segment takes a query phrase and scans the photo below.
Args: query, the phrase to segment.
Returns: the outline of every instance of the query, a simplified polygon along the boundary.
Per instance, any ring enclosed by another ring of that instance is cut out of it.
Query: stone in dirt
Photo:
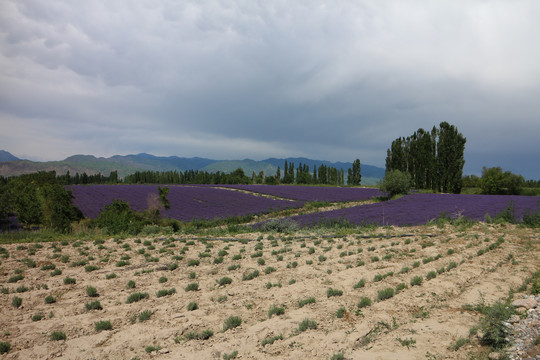
[[[527,309],[532,309],[536,307],[537,305],[537,301],[533,298],[527,298],[525,299],[519,299],[512,302],[512,306],[517,307],[515,308],[523,307]]]

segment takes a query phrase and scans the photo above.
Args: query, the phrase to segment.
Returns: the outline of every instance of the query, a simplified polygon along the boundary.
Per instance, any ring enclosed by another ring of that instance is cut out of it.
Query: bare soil
[[[237,359],[329,359],[340,352],[348,359],[468,359],[471,354],[484,351],[469,331],[480,319],[480,314],[464,308],[466,304],[492,303],[518,288],[539,266],[540,231],[508,225],[476,224],[472,227],[436,226],[370,229],[360,233],[301,232],[287,235],[251,233],[217,239],[176,234],[148,238],[108,239],[103,242],[77,239],[63,243],[20,244],[1,245],[10,255],[1,259],[0,284],[3,288],[0,298],[0,341],[11,343],[11,351],[0,358],[8,359],[218,359],[237,350]],[[378,301],[378,291],[404,283],[406,287],[390,298]],[[231,315],[242,318],[240,326],[224,331],[224,323]],[[148,298],[127,304],[128,295],[137,292],[148,293]],[[314,321],[317,328],[300,331],[299,324],[306,319]],[[96,331],[95,322],[111,321],[112,330]],[[49,336],[55,331],[65,332],[66,340],[53,341]],[[98,300],[103,310],[87,310],[85,304]],[[211,329],[214,335],[206,339],[188,339]],[[144,309],[152,312],[150,319],[141,322],[137,317]],[[357,305],[362,297],[369,297],[372,305],[359,309]],[[86,286],[95,286],[100,296],[87,297]],[[41,269],[50,263],[62,271],[61,275],[51,276],[53,269]],[[21,281],[9,282],[17,269],[25,276]],[[268,316],[272,306],[283,308],[284,314]],[[341,296],[327,296],[328,288],[344,291]],[[415,275],[423,278],[421,285],[411,286],[410,281]],[[313,296],[316,302],[300,307],[298,302]],[[456,340],[466,338],[472,340],[455,350]],[[157,297],[157,291],[176,289],[171,295]],[[185,291],[189,283],[198,283],[198,291]],[[260,275],[250,280],[242,279],[256,269]],[[12,305],[14,296],[23,299],[20,308]],[[82,262],[100,267],[88,272]],[[219,286],[218,281],[226,276],[233,281]],[[53,295],[57,302],[46,304],[44,298]],[[196,302],[199,309],[187,311],[190,302]],[[76,284],[64,284],[65,277],[76,279]],[[200,260],[199,266],[188,266],[189,260]],[[429,280],[425,276],[432,270],[437,276]],[[32,321],[35,314],[43,314],[42,320]],[[126,288],[129,280],[135,281],[135,288]],[[362,279],[365,287],[353,288]],[[119,267],[121,258],[130,263]],[[383,279],[375,282],[375,275],[381,275]],[[151,352],[150,345],[160,350]]]

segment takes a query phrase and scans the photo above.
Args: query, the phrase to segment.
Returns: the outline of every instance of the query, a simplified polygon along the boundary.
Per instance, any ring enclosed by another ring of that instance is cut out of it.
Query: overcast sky
[[[0,148],[23,158],[39,160],[60,160],[74,154],[90,154],[105,157],[146,152],[154,155],[232,159],[304,156],[319,160],[350,161],[360,157],[362,163],[384,167],[386,150],[395,138],[410,135],[419,128],[430,129],[445,120],[454,125],[467,138],[465,174],[479,174],[483,166],[499,166],[529,178],[540,179],[540,1],[503,0],[426,1],[398,0],[348,1],[282,0],[194,1],[116,0],[112,1],[0,0]]]

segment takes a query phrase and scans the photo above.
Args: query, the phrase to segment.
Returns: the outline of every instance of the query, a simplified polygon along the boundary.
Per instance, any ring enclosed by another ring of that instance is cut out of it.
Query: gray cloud
[[[44,159],[58,159],[78,152],[106,156],[146,151],[161,155],[202,156],[223,159],[248,157],[258,159],[274,156],[304,156],[330,160],[351,161],[359,156],[363,162],[383,166],[386,150],[395,137],[407,136],[420,127],[429,129],[444,120],[456,125],[467,138],[466,163],[467,173],[480,173],[481,167],[498,165],[529,177],[540,178],[540,166],[535,158],[540,151],[540,34],[540,5],[535,1],[458,1],[454,2],[390,1],[333,2],[321,1],[231,1],[227,3],[186,1],[43,2],[5,0],[0,6],[0,123],[5,130],[0,135],[0,146],[16,154],[33,154]]]

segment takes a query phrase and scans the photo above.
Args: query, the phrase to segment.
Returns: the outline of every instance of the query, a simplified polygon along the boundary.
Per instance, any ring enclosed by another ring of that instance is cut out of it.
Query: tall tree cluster
[[[438,128],[434,127],[430,132],[420,128],[412,135],[406,138],[401,137],[393,141],[387,152],[386,163],[386,172],[397,170],[409,173],[411,177],[412,186],[418,189],[431,189],[437,191],[453,193],[461,193],[462,179],[466,138],[458,131],[456,127],[446,122],[441,122]]]

